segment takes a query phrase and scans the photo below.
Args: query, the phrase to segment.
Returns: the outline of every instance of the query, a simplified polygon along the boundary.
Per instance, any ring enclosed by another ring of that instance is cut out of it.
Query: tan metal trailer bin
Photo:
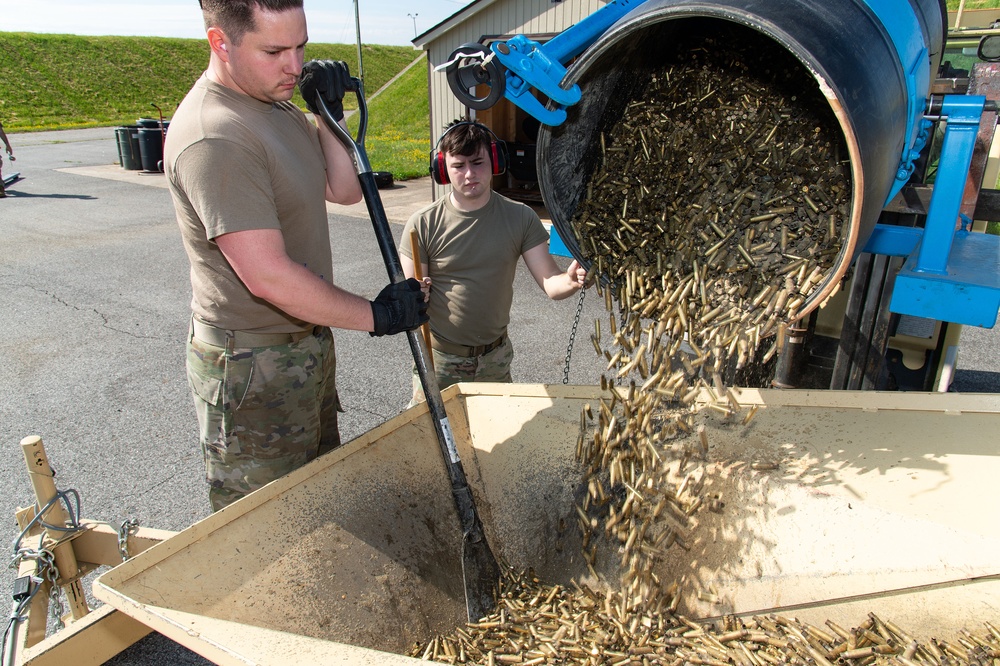
[[[697,513],[687,538],[688,550],[675,548],[660,574],[677,580],[686,593],[679,609],[693,619],[744,613],[774,612],[856,626],[871,610],[905,628],[916,638],[941,635],[1000,619],[1000,507],[993,492],[1000,475],[1000,395],[743,390],[739,402],[760,407],[749,425],[708,419],[709,454],[702,492],[723,502],[722,511]],[[404,656],[413,645],[465,624],[458,523],[427,408],[418,406],[103,574],[93,585],[99,599],[219,664],[404,664],[418,661]],[[445,405],[494,552],[517,570],[532,567],[539,578],[557,584],[576,579],[596,586],[582,557],[574,518],[581,474],[574,457],[581,406],[598,400],[599,388],[537,385],[463,384],[445,391]],[[610,582],[618,579],[614,555],[600,558],[596,571]]]

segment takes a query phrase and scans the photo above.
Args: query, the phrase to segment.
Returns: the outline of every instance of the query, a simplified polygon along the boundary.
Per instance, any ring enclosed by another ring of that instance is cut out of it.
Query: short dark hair
[[[482,147],[489,152],[490,146],[494,140],[494,136],[486,126],[474,121],[454,121],[448,125],[440,140],[440,153],[445,154],[471,156],[477,154]]]
[[[265,11],[279,12],[303,7],[303,0],[199,0],[200,7],[203,11],[206,29],[214,26],[220,28],[235,45],[239,45],[244,35],[255,30],[254,9],[259,8]]]

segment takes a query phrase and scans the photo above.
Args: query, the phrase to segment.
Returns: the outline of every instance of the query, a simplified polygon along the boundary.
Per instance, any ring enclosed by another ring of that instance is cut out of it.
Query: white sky
[[[0,31],[72,34],[83,35],[124,35],[204,38],[199,0],[0,0]],[[361,42],[368,44],[409,45],[414,36],[424,32],[469,4],[473,0],[356,0],[360,22]],[[356,44],[355,0],[304,0],[311,42]]]

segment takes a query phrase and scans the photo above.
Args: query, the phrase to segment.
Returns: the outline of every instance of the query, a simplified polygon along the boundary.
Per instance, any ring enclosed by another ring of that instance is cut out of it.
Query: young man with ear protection
[[[480,123],[463,121],[450,124],[431,153],[431,174],[437,182],[453,186],[450,192],[413,214],[405,225],[399,250],[405,276],[414,277],[416,260],[431,283],[429,309],[434,369],[441,389],[462,381],[512,382],[510,367],[515,352],[507,333],[513,296],[513,283],[518,259],[522,259],[539,287],[553,300],[565,299],[583,287],[586,271],[574,260],[564,272],[548,253],[548,234],[535,212],[528,206],[505,197],[492,190],[492,178],[506,169],[506,148],[488,128]],[[417,231],[420,258],[413,257],[409,239],[413,229]],[[414,377],[414,401],[423,399],[419,381]]]
[[[337,416],[340,406],[335,379],[336,361],[331,327],[365,331],[378,336],[412,330],[426,320],[424,297],[416,280],[388,286],[372,301],[335,286],[326,201],[349,205],[362,199],[361,187],[348,152],[322,121],[314,124],[290,101],[297,84],[311,107],[320,93],[335,119],[343,122],[342,98],[350,76],[345,62],[302,60],[308,36],[302,0],[200,0],[210,51],[209,67],[176,110],[166,137],[164,166],[184,245],[191,263],[192,317],[187,346],[187,372],[196,407],[212,508],[217,510],[340,444]]]

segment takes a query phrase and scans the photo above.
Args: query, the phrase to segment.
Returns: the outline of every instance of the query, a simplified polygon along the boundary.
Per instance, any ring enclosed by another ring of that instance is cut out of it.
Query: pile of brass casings
[[[647,603],[665,594],[653,571],[668,546],[684,543],[690,517],[706,503],[698,492],[710,446],[691,405],[702,392],[710,395],[705,410],[738,427],[749,424],[754,411],[743,411],[728,374],[767,363],[779,350],[784,327],[793,319],[840,252],[839,232],[848,216],[850,186],[839,158],[837,129],[830,110],[801,66],[789,55],[761,60],[750,43],[740,48],[696,33],[677,43],[677,60],[652,73],[644,94],[628,104],[622,118],[600,137],[600,168],[594,170],[573,225],[581,248],[591,248],[591,262],[606,279],[602,287],[609,318],[611,344],[605,350],[599,320],[591,342],[609,362],[601,387],[614,390],[610,402],[602,401],[590,441],[581,441],[578,450],[588,490],[581,510],[621,545],[624,596]],[[590,534],[582,518],[585,545]]]
[[[600,141],[601,168],[594,170],[573,225],[580,244],[593,250],[592,263],[606,279],[601,286],[609,316],[610,344],[605,349],[599,320],[591,341],[609,363],[600,383],[613,397],[600,403],[598,413],[583,413],[578,451],[587,492],[580,510],[586,558],[591,562],[596,550],[586,551],[596,525],[618,543],[622,558],[622,593],[636,608],[661,601],[666,591],[653,572],[669,546],[685,545],[691,517],[708,502],[699,494],[710,446],[699,420],[711,414],[738,428],[750,423],[754,410],[742,410],[737,393],[723,375],[768,363],[780,347],[783,327],[793,319],[840,252],[839,231],[848,213],[850,188],[837,157],[836,127],[827,106],[794,58],[761,61],[750,46],[726,49],[712,37],[691,35],[677,45],[678,59],[652,75],[643,96],[628,104],[624,115]],[[695,413],[694,401],[705,393],[709,398],[704,414]]]
[[[572,223],[578,246],[596,271],[609,282],[608,307],[613,298],[627,311],[653,321],[675,342],[686,336],[699,357],[707,353],[718,371],[723,357],[736,359],[740,368],[752,361],[762,341],[772,337],[766,361],[778,350],[773,340],[781,324],[800,317],[809,297],[835,263],[842,246],[840,235],[849,217],[851,189],[841,135],[830,108],[800,64],[788,53],[762,60],[751,44],[742,48],[707,37],[692,36],[677,46],[678,60],[651,74],[645,88],[626,108],[622,118],[599,136],[599,144],[592,147],[596,164]]]
[[[444,663],[505,664],[537,665],[560,664],[635,666],[702,664],[712,666],[768,666],[776,664],[799,664],[812,666],[894,664],[899,666],[961,664],[993,664],[1000,660],[1000,630],[987,621],[982,636],[966,632],[952,641],[933,639],[920,643],[898,626],[871,613],[858,627],[848,630],[829,620],[823,628],[783,616],[763,615],[744,619],[729,617],[716,623],[699,624],[677,614],[636,612],[623,604],[620,596],[610,592],[602,595],[583,585],[571,589],[546,585],[529,575],[508,579],[497,613],[448,636],[440,636],[411,650],[411,656]]]
[[[677,60],[651,76],[644,89],[600,138],[595,167],[572,223],[577,243],[601,279],[598,286],[610,317],[596,321],[591,343],[609,363],[600,383],[610,396],[582,410],[576,456],[583,467],[583,499],[577,509],[585,559],[596,582],[597,541],[607,540],[621,557],[622,579],[600,594],[581,582],[570,588],[546,585],[529,574],[506,574],[496,614],[412,649],[411,655],[448,663],[507,664],[695,664],[755,666],[770,664],[900,664],[991,663],[1000,657],[1000,632],[987,622],[988,634],[919,644],[902,630],[872,614],[851,631],[828,621],[825,629],[780,616],[760,616],[700,625],[678,613],[679,591],[654,573],[670,547],[687,548],[701,510],[725,512],[722,500],[702,494],[711,452],[704,419],[719,419],[730,428],[746,428],[756,411],[739,405],[739,392],[723,379],[751,366],[763,367],[780,350],[783,327],[804,314],[803,305],[837,260],[851,203],[851,186],[839,132],[828,105],[794,57],[760,60],[751,45],[718,44],[712,36],[689,35],[677,43]],[[765,472],[777,465],[762,460],[752,467]]]

